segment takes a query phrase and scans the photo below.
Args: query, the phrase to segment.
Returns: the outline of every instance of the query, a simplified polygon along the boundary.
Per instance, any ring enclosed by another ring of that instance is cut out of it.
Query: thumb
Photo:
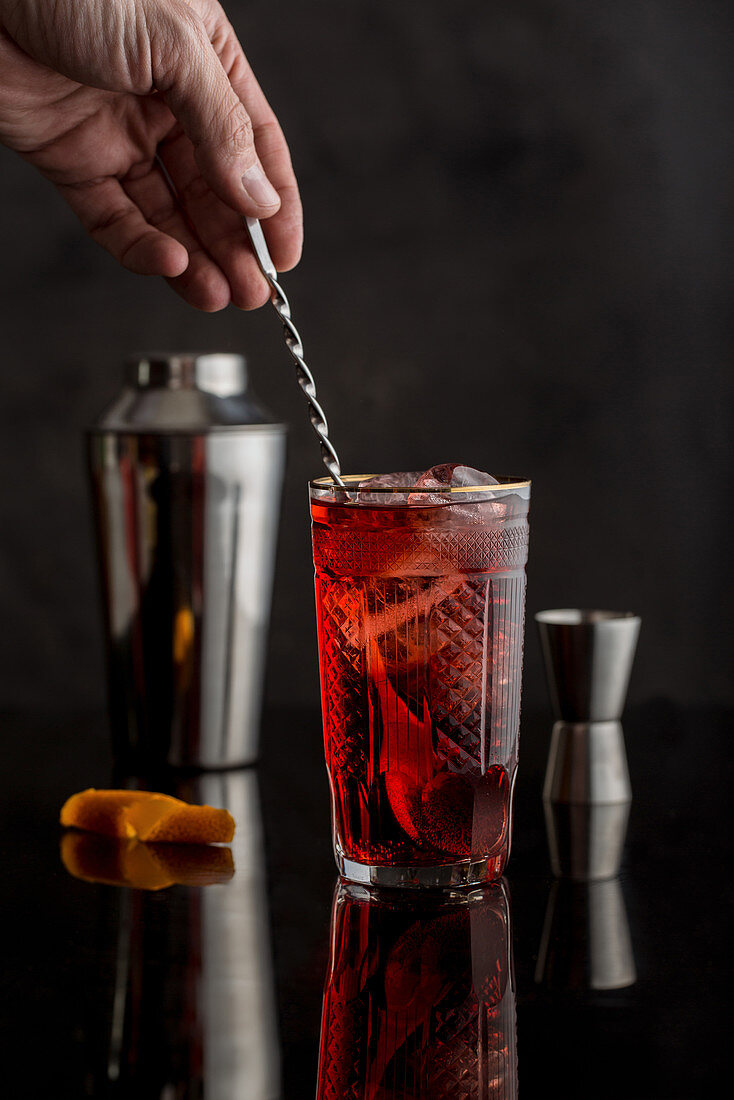
[[[154,85],[194,146],[196,162],[207,184],[229,206],[243,214],[259,218],[268,218],[280,208],[280,196],[266,176],[256,151],[252,121],[243,104],[236,94],[209,38],[203,22],[188,4],[177,2],[154,8],[161,16],[149,27]]]

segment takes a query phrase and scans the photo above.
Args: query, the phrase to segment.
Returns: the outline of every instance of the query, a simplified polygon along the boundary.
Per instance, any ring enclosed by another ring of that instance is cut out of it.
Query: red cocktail
[[[393,487],[346,478],[348,491],[335,490],[328,478],[311,483],[311,500],[326,761],[331,780],[335,852],[340,871],[352,880],[387,885],[448,885],[486,881],[500,876],[509,854],[512,788],[517,759],[528,525],[529,483],[508,480],[490,485],[438,485],[435,477],[415,475],[418,485]]]

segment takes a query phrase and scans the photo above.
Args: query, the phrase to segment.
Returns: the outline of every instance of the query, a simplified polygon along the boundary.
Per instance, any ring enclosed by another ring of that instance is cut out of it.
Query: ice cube
[[[441,473],[451,468],[445,465],[434,467],[418,475],[413,485],[421,490],[432,489],[439,490],[449,485],[449,481]],[[432,505],[446,503],[450,500],[450,494],[430,493],[422,492],[410,494],[408,504],[427,507]]]
[[[415,481],[415,488],[441,490],[441,489],[490,486],[498,484],[498,480],[489,474],[461,464],[453,463],[445,463],[433,467],[421,474]],[[485,502],[492,499],[492,493],[483,489],[476,494],[470,493],[453,494],[449,493],[412,493],[408,503],[417,505],[422,504],[427,505],[451,502],[456,506],[452,511],[456,513],[456,518],[474,520],[479,518],[476,509],[464,510],[463,505]]]
[[[476,493],[464,492],[453,495],[453,502],[460,506],[454,511],[461,512],[461,518],[466,522],[474,522],[489,521],[499,515],[502,509],[502,505],[491,503],[495,500],[494,493],[485,489]],[[491,475],[467,466],[457,465],[453,471],[451,481],[452,487],[461,488],[490,486],[499,484],[498,480]]]
[[[495,485],[499,483],[497,479],[489,474],[464,465],[456,465],[453,470],[450,483],[452,487],[481,486]]]
[[[361,481],[359,486],[360,491],[399,488],[409,488],[414,486],[417,480],[421,475],[417,472],[394,472],[392,473],[376,475]]]
[[[405,505],[408,501],[408,493],[384,492],[380,490],[390,490],[402,488],[412,488],[420,474],[414,471],[411,472],[396,472],[378,475],[362,480],[359,484],[359,495],[358,502],[364,504]]]
[[[433,467],[420,474],[414,483],[416,488],[438,488],[450,486],[452,473],[454,468],[454,464],[442,464]]]
[[[470,779],[455,772],[441,771],[424,782],[414,774],[393,768],[384,770],[384,781],[389,803],[397,821],[410,838],[424,846],[446,851],[458,856],[467,857],[471,855],[473,791]],[[407,745],[397,759],[407,767],[413,763],[412,743],[409,749]]]
[[[423,472],[408,471],[383,474],[364,479],[360,482],[358,502],[367,505],[403,506],[408,505],[427,508],[432,506],[449,503],[454,505],[452,512],[457,520],[476,522],[482,518],[477,508],[467,509],[466,505],[485,504],[493,499],[493,494],[486,487],[498,484],[498,480],[491,475],[459,463],[445,463],[436,465]],[[475,487],[479,492],[453,493],[441,490]],[[394,492],[395,489],[420,489],[420,492]]]
[[[433,467],[418,476],[414,483],[415,487],[435,488],[448,487],[481,486],[498,484],[498,480],[489,474],[458,463],[445,463]]]

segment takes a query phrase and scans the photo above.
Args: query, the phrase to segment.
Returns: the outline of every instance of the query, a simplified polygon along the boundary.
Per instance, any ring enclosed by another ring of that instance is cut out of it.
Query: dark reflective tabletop
[[[545,714],[524,718],[512,858],[503,884],[446,897],[416,897],[338,886],[330,846],[327,786],[318,713],[280,710],[264,716],[262,762],[257,769],[196,776],[156,777],[157,788],[231,809],[238,826],[230,857],[221,849],[129,845],[59,830],[59,807],[69,794],[88,786],[124,785],[113,770],[104,717],[5,717],[2,792],[3,913],[2,1022],[5,1095],[16,1097],[123,1097],[220,1100],[330,1098],[545,1097],[551,1089],[567,1097],[694,1097],[718,1094],[725,1053],[731,887],[730,766],[726,760],[733,714],[704,708],[683,710],[663,701],[630,711],[623,722],[634,794],[620,876],[588,884],[552,879],[540,793],[552,722]]]

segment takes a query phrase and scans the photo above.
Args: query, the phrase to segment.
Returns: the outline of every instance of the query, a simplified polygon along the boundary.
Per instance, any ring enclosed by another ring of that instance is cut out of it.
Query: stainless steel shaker
[[[142,356],[129,364],[125,387],[87,435],[107,634],[109,701],[114,747],[117,757],[178,766],[214,768],[246,764],[256,759],[266,643],[285,452],[285,426],[274,421],[250,393],[245,358],[232,354],[159,354]]]

